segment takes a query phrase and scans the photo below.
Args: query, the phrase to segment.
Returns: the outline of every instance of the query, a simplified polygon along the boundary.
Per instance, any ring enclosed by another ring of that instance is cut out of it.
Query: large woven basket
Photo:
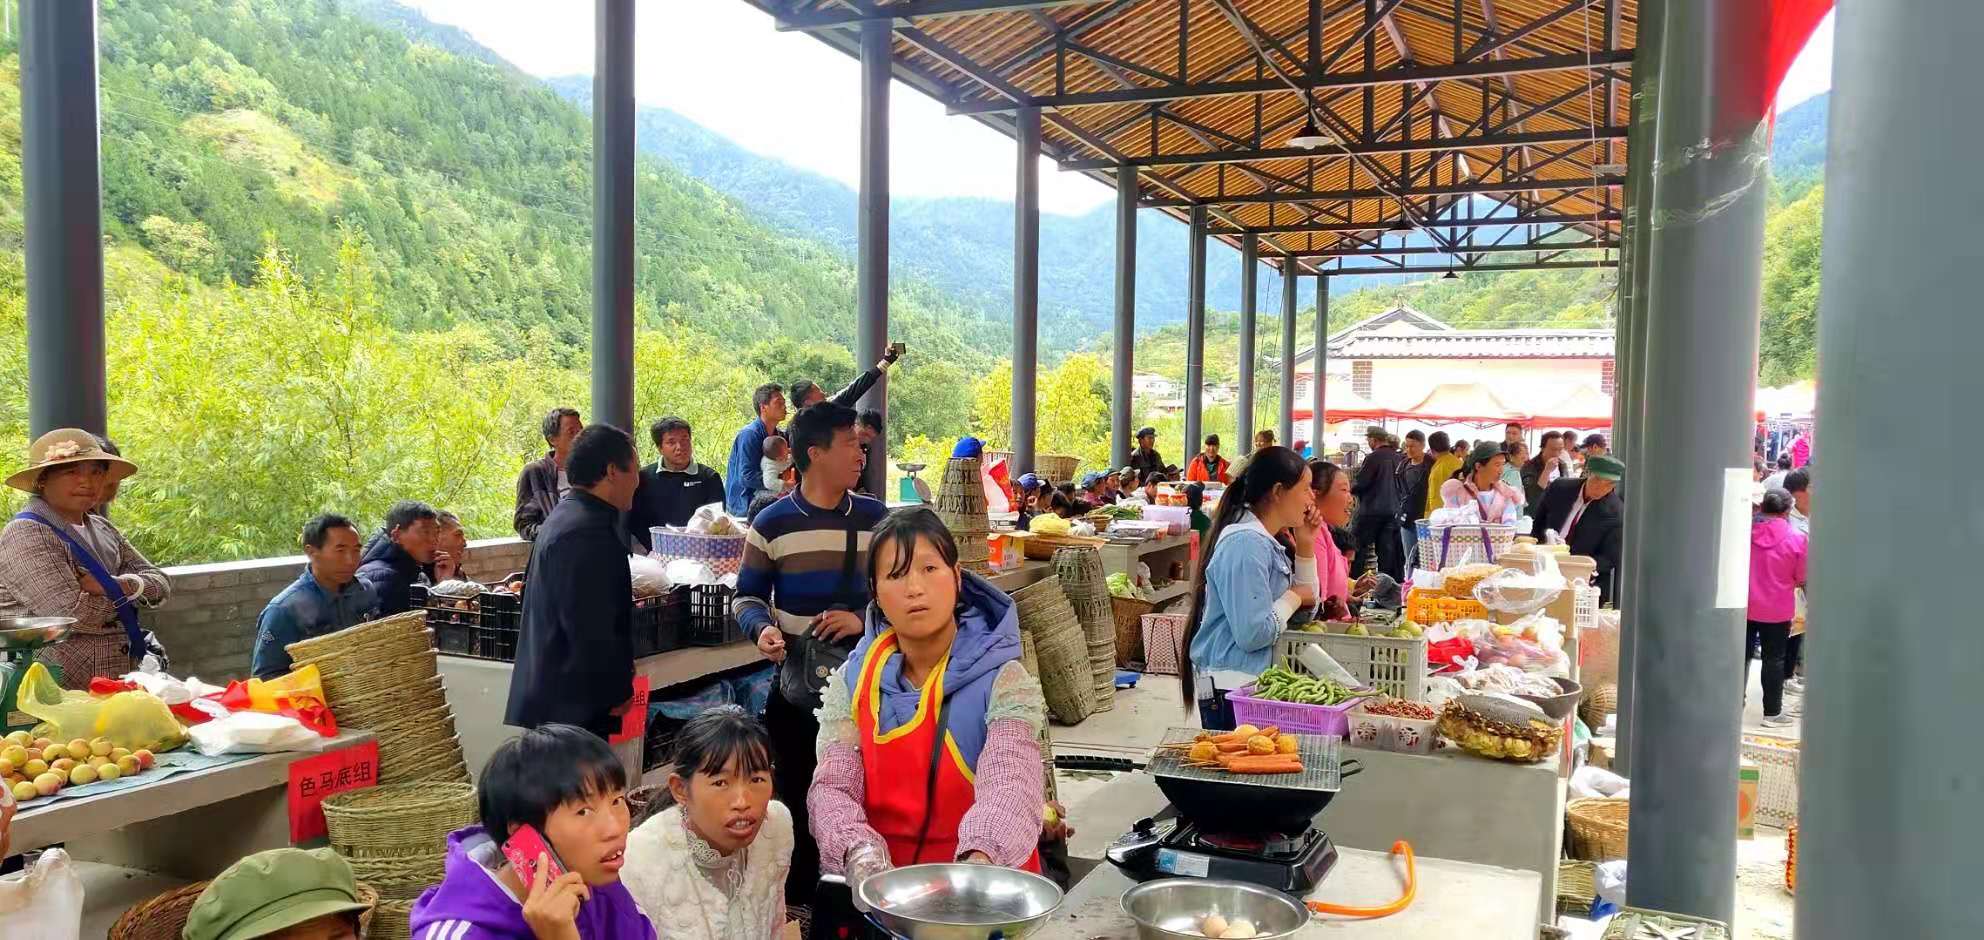
[[[1065,724],[1076,724],[1094,711],[1094,672],[1088,660],[1086,642],[1078,620],[1061,587],[1058,577],[1051,576],[1013,593],[1023,634],[1031,634],[1038,664],[1038,674],[1051,716]]]
[[[1612,684],[1596,686],[1586,685],[1585,694],[1578,707],[1579,716],[1589,729],[1598,729],[1603,725],[1605,716],[1617,710],[1617,686]]]
[[[373,920],[365,935],[365,940],[411,940],[410,917],[414,900],[381,899],[375,907]]]
[[[1588,916],[1597,897],[1595,874],[1596,863],[1584,860],[1559,860],[1556,883],[1556,906],[1559,913],[1583,917]]]
[[[1076,471],[1082,460],[1076,456],[1048,454],[1037,454],[1035,460],[1035,472],[1052,483],[1070,482],[1074,480]]]
[[[443,852],[387,857],[347,858],[356,878],[375,887],[381,899],[414,900],[428,887],[440,883],[444,875],[444,865],[447,853]]]
[[[1596,862],[1627,858],[1629,807],[1628,799],[1586,798],[1571,801],[1566,808],[1566,819],[1570,837],[1569,853],[1573,858]]]
[[[437,659],[434,650],[429,650],[379,662],[370,668],[342,672],[324,677],[324,692],[335,712],[339,700],[414,686],[437,675]]]
[[[285,645],[294,662],[314,661],[322,657],[344,654],[365,657],[380,643],[389,643],[398,636],[411,632],[425,632],[425,610],[411,610],[406,612],[372,621],[332,633],[310,638]]]
[[[108,940],[180,940],[190,912],[209,882],[190,884],[164,892],[127,909],[106,933]],[[356,885],[357,900],[372,907],[360,915],[361,936],[377,936],[370,932],[379,911],[379,893],[370,885],[362,881]]]
[[[405,856],[445,851],[447,834],[477,821],[476,789],[468,783],[435,783],[412,785],[386,785],[336,794],[322,801],[331,846],[348,858]]]
[[[382,663],[398,660],[435,648],[431,630],[423,627],[417,630],[407,630],[380,634],[373,644],[360,651],[343,650],[292,662],[292,670],[311,665],[317,666],[321,675],[327,679],[364,674]]]
[[[412,746],[397,747],[391,750],[381,748],[379,780],[381,784],[446,779],[461,782],[467,781],[465,773],[456,777],[454,769],[464,765],[463,755],[458,737],[444,737],[415,742]],[[437,769],[447,771],[437,775]]]

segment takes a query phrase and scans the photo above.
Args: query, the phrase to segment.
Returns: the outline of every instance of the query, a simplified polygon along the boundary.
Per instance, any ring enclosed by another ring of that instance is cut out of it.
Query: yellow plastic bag
[[[41,662],[37,661],[30,664],[20,683],[16,709],[52,725],[49,737],[64,740],[95,737],[94,731],[103,702],[83,691],[63,689]]]
[[[107,736],[115,745],[134,750],[144,748],[163,753],[185,743],[186,732],[162,700],[144,691],[120,692],[103,699],[83,691],[63,689],[41,663],[34,662],[23,677],[18,697],[18,710],[48,723],[51,738],[88,740]]]
[[[319,666],[311,664],[274,679],[267,680],[251,679],[247,684],[252,711],[278,713],[285,707],[324,706],[325,699]],[[283,704],[280,699],[288,699],[288,705]]]
[[[142,690],[119,692],[102,701],[93,737],[108,737],[114,745],[132,750],[145,749],[160,753],[177,748],[188,740],[186,731],[165,703],[156,696]]]

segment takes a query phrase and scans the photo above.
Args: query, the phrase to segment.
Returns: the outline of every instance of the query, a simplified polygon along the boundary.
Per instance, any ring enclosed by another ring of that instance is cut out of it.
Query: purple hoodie
[[[1762,516],[1753,526],[1750,565],[1750,584],[1747,620],[1763,623],[1783,623],[1792,621],[1796,615],[1795,589],[1805,584],[1807,577],[1807,540],[1784,517]]]
[[[479,824],[450,833],[443,883],[426,890],[413,906],[410,925],[413,940],[534,940],[534,935],[524,919],[521,902],[496,880],[495,873],[503,864],[500,848]],[[580,907],[577,918],[579,936],[585,940],[654,940],[656,932],[624,885],[616,881],[613,885],[592,888],[592,897]]]

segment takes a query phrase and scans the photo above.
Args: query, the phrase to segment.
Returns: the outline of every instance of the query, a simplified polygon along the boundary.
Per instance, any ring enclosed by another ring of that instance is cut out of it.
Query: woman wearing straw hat
[[[94,676],[123,676],[145,650],[136,604],[157,605],[171,593],[165,573],[143,557],[108,520],[91,512],[102,500],[108,486],[135,473],[136,465],[103,449],[97,437],[79,429],[57,429],[40,436],[29,448],[28,466],[7,478],[6,484],[33,496],[0,534],[0,617],[59,616],[78,620],[67,640],[41,650],[40,659],[59,670],[64,687],[85,690]]]

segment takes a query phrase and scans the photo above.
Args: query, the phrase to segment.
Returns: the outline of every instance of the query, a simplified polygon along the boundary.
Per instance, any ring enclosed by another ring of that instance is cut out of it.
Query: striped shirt
[[[747,535],[733,610],[745,635],[754,639],[766,625],[776,623],[786,634],[804,633],[813,617],[830,610],[846,610],[861,614],[868,603],[867,555],[874,527],[888,514],[884,502],[851,493],[835,508],[825,509],[808,504],[797,489],[761,511]],[[849,530],[855,531],[855,555],[849,570],[846,556]]]

